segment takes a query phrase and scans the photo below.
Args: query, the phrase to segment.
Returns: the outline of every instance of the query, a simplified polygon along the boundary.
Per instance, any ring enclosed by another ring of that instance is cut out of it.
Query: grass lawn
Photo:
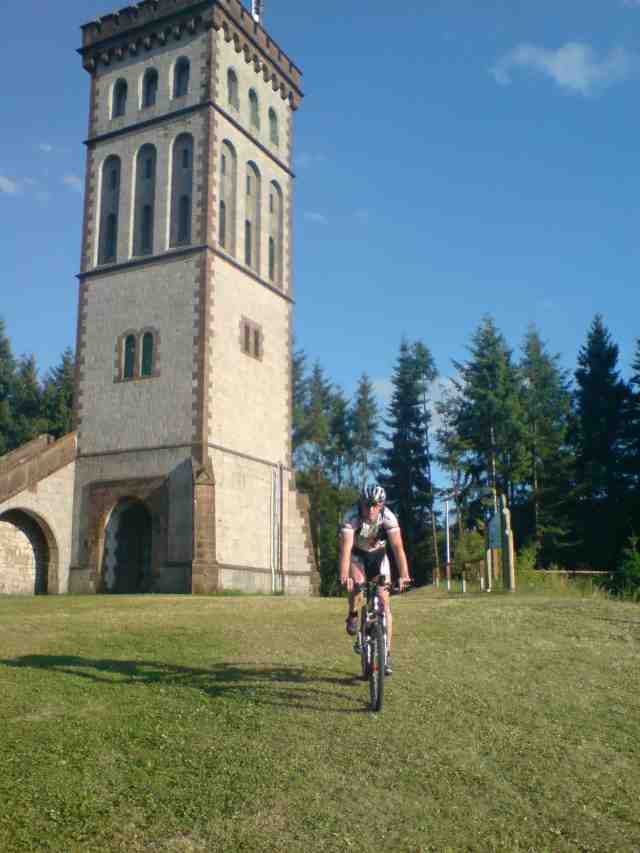
[[[640,851],[640,607],[593,596],[538,594],[449,596],[432,590],[417,590],[394,600],[396,673],[387,683],[383,714],[367,713],[367,685],[355,679],[360,665],[344,632],[344,601],[256,597],[60,597],[0,600],[0,851],[229,851],[282,851],[287,853],[473,851]]]

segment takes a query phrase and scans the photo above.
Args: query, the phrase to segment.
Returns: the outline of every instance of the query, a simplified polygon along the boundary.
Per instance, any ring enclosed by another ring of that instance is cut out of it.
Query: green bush
[[[605,585],[609,592],[636,601],[640,601],[640,561],[639,540],[636,535],[632,535],[627,546],[624,550],[620,562]]]

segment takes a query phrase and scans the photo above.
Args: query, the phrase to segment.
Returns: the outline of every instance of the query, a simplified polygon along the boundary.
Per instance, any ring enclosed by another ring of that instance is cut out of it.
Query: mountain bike
[[[366,603],[361,607],[360,624],[356,642],[360,650],[362,674],[363,679],[368,681],[370,697],[370,710],[377,712],[381,711],[383,704],[385,669],[388,652],[388,636],[385,612],[383,604],[378,593],[380,583],[375,579],[353,586],[357,593],[366,592]],[[390,590],[391,584],[385,584],[384,588]]]

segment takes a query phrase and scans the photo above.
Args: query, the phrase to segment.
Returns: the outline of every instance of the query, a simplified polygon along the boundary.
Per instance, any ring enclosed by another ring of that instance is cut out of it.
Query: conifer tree
[[[373,462],[378,450],[379,417],[377,401],[373,390],[373,386],[367,374],[363,373],[359,379],[356,396],[351,415],[353,455],[357,472],[357,481],[359,488],[363,488],[369,478]]]
[[[43,396],[37,373],[35,357],[32,355],[23,357],[19,360],[15,378],[13,393],[13,447],[17,447],[31,440],[39,435],[47,432],[47,422],[43,412]]]
[[[632,374],[630,380],[625,412],[623,432],[624,446],[624,473],[626,485],[626,490],[629,496],[629,516],[633,530],[640,533],[640,337],[636,343],[636,348],[632,364]]]
[[[75,361],[73,351],[68,347],[62,355],[60,364],[50,370],[46,378],[42,398],[42,413],[47,422],[47,430],[50,435],[59,438],[73,430],[73,403],[75,375]]]
[[[553,558],[555,548],[567,530],[566,515],[566,494],[569,477],[570,456],[566,444],[571,405],[568,374],[559,365],[559,355],[549,355],[536,327],[529,327],[523,343],[523,355],[520,363],[522,430],[527,462],[523,483],[522,498],[527,510],[527,518],[521,518],[521,536],[532,536],[539,546],[545,541],[548,558]]]
[[[393,392],[385,423],[391,432],[385,435],[390,445],[382,453],[382,475],[380,479],[387,491],[388,499],[398,516],[403,532],[408,557],[411,564],[416,547],[424,536],[424,524],[425,510],[429,505],[431,486],[428,475],[429,463],[426,445],[425,421],[422,406],[422,392],[421,375],[414,348],[404,338],[401,343],[399,356],[392,377]],[[413,575],[418,582],[424,582],[426,574],[425,568],[413,565],[412,569]]]
[[[306,414],[308,406],[308,397],[309,381],[306,369],[306,356],[303,350],[297,350],[293,351],[292,366],[292,451],[295,463],[299,462],[300,448],[304,445],[306,428]]]
[[[522,438],[522,416],[517,373],[512,361],[512,354],[503,336],[497,329],[491,317],[485,317],[472,337],[470,349],[471,358],[465,363],[454,362],[459,377],[455,382],[460,401],[457,412],[457,432],[466,450],[463,462],[466,472],[476,488],[493,487],[500,493],[508,495],[509,503],[513,504],[516,485],[523,476],[525,459]]]
[[[13,449],[13,437],[15,430],[13,422],[12,401],[15,379],[16,366],[10,343],[5,333],[5,323],[0,317],[0,457]]]
[[[586,563],[606,569],[614,564],[628,530],[628,524],[622,512],[624,496],[623,418],[628,391],[618,372],[618,347],[613,342],[601,315],[596,315],[590,327],[585,345],[580,350],[576,372],[575,421],[572,436],[576,456],[574,500],[578,535],[583,544],[582,560]]]
[[[339,490],[349,477],[352,457],[352,447],[351,424],[349,414],[349,405],[342,389],[338,388],[332,394],[329,430],[329,439],[327,451],[327,459],[331,476]]]

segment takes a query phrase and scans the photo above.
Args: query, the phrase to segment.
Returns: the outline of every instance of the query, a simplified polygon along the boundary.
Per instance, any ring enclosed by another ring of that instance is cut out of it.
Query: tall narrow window
[[[268,261],[269,271],[269,279],[274,282],[275,276],[275,271],[276,267],[275,262],[275,245],[274,238],[270,235],[268,244],[269,248],[269,257]]]
[[[230,68],[227,74],[228,104],[235,109],[239,109],[239,98],[238,79],[234,70]]]
[[[277,146],[279,145],[279,139],[278,120],[277,115],[274,109],[270,107],[269,112],[269,134],[271,143]]]
[[[228,140],[224,140],[221,147],[220,162],[219,203],[218,236],[218,244],[233,256],[236,256],[237,189],[237,159],[235,150]]]
[[[102,172],[102,181],[100,215],[101,219],[98,258],[98,264],[115,262],[117,258],[118,220],[119,210],[120,180],[121,161],[118,156],[110,156],[104,162]]]
[[[156,150],[153,145],[147,144],[142,147],[138,153],[136,164],[136,175],[133,254],[137,256],[153,254],[154,230],[155,193],[156,187],[156,165],[157,159]]]
[[[127,97],[128,88],[125,80],[121,79],[116,82],[113,93],[112,112],[112,118],[124,116],[126,111]]]
[[[158,87],[158,73],[156,69],[150,68],[145,73],[143,80],[143,89],[142,104],[143,108],[154,106],[156,104]]]
[[[250,119],[251,128],[260,129],[259,105],[257,93],[252,88],[249,93]]]
[[[227,234],[226,209],[226,204],[224,200],[221,200],[219,204],[219,243],[222,248],[226,248]]]
[[[190,69],[190,65],[189,60],[185,57],[181,57],[176,63],[174,73],[174,98],[185,96],[188,92],[189,87]]]
[[[136,346],[136,335],[130,334],[125,338],[124,357],[123,379],[130,379],[134,377],[135,368]]]
[[[275,284],[282,286],[283,282],[283,232],[284,226],[283,211],[284,207],[281,188],[277,182],[272,181],[269,188],[269,224],[268,228],[269,238],[269,280]]]
[[[181,134],[175,141],[173,149],[172,178],[171,213],[171,233],[170,246],[174,247],[188,244],[192,242],[192,201],[193,179],[193,137],[189,134]]]
[[[252,264],[252,224],[249,220],[245,220],[245,264],[250,267]]]
[[[154,337],[151,332],[146,332],[143,336],[142,351],[141,376],[151,376],[153,367],[154,341]]]
[[[261,199],[260,174],[255,163],[247,162],[246,180],[247,194],[245,200],[245,264],[260,273],[260,250],[261,236],[260,219]]]

